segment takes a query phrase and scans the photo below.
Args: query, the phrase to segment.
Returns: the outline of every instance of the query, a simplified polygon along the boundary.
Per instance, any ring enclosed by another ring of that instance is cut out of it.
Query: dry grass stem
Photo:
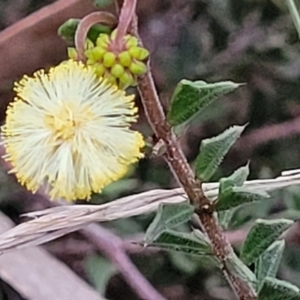
[[[37,245],[41,244],[82,228],[86,225],[95,222],[105,222],[150,213],[156,211],[161,203],[168,203],[173,204],[187,201],[187,197],[182,188],[177,188],[170,190],[157,189],[130,196],[124,197],[106,204],[96,205],[73,205],[61,206],[26,214],[27,217],[34,218],[15,227],[0,235],[0,251],[3,251]],[[257,180],[247,181],[244,185],[256,191],[271,191],[287,187],[293,185],[300,184],[300,170],[284,171],[283,175],[275,179]],[[203,190],[205,194],[210,200],[214,200],[218,194],[218,183],[208,183],[203,185]]]

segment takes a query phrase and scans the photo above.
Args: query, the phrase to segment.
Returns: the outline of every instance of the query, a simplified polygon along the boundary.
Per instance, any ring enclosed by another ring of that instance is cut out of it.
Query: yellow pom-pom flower
[[[134,97],[125,95],[124,91],[120,90],[115,86],[111,85],[104,79],[99,78],[91,67],[85,66],[81,63],[70,60],[51,69],[47,74],[42,70],[35,73],[32,77],[24,76],[22,80],[15,85],[16,98],[8,107],[6,123],[2,128],[2,137],[6,152],[4,159],[11,163],[13,169],[9,172],[15,173],[19,182],[34,193],[42,186],[46,186],[51,198],[63,198],[67,200],[84,199],[89,198],[92,192],[99,192],[107,185],[125,175],[129,165],[135,162],[143,156],[141,150],[144,145],[144,141],[141,134],[130,129],[130,125],[137,120],[137,109],[134,104]]]

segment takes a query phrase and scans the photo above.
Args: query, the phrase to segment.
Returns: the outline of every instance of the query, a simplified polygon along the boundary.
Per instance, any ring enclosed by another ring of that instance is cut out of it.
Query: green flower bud
[[[105,75],[105,77],[104,77],[107,81],[109,83],[113,85],[117,85],[116,80],[116,79],[113,75],[109,74],[110,75]]]
[[[110,38],[113,40],[116,38],[117,30],[118,29],[116,29],[112,31],[110,35]]]
[[[132,47],[128,50],[130,54],[133,58],[135,58],[139,60],[143,60],[148,57],[149,53],[146,49],[141,47],[135,46],[136,47]]]
[[[111,74],[116,77],[119,78],[121,77],[124,72],[124,69],[122,65],[120,64],[116,64],[112,66],[111,70]]]
[[[129,70],[134,74],[136,75],[140,75],[144,74],[147,70],[147,66],[143,63],[139,61],[135,61],[137,62],[133,62],[129,67]]]
[[[101,47],[98,46],[91,49],[86,50],[85,53],[86,57],[90,60],[93,60],[95,62],[100,61],[103,57],[103,56],[106,52],[106,50]]]
[[[119,86],[124,89],[127,88],[127,87],[133,85],[131,84],[136,82],[135,81],[133,77],[130,73],[126,72],[125,72],[120,76],[119,81]]]
[[[67,49],[67,53],[69,58],[75,60],[77,59],[77,52],[75,48],[73,47],[68,47]]]
[[[72,59],[77,60],[78,54],[76,48],[72,47],[68,47],[67,52],[69,58]],[[91,40],[87,39],[85,42],[85,47],[86,51],[87,51],[93,47],[94,47],[94,46]]]
[[[109,39],[109,35],[105,34],[100,34],[96,41],[96,45],[103,48],[107,48],[108,45],[110,40]]]
[[[104,73],[105,73],[106,69],[102,64],[95,64],[93,67],[95,71],[95,74],[100,77],[103,77]]]
[[[142,47],[140,47],[140,52],[138,57],[136,58],[140,60],[145,60],[149,55],[149,51],[146,49]]]
[[[91,59],[87,59],[86,64],[89,65],[93,65],[97,62],[95,60]]]
[[[108,68],[113,66],[115,62],[116,58],[115,54],[111,52],[106,52],[103,56],[103,65]]]
[[[131,57],[128,51],[124,51],[122,52],[118,55],[119,62],[125,67],[128,67],[131,63]]]
[[[85,44],[85,49],[90,49],[94,47],[94,46],[93,42],[89,39],[86,39]]]
[[[138,41],[136,37],[129,35],[128,34],[125,38],[126,43],[125,44],[128,49],[132,47],[134,47],[138,45]]]
[[[141,61],[143,61],[150,55],[147,49],[138,46],[138,39],[135,37],[127,34],[122,41],[114,45],[117,32],[114,30],[110,35],[106,34],[100,34],[96,41],[96,45],[91,46],[91,42],[87,40],[85,53],[86,59],[86,64],[93,67],[97,76],[100,77],[106,78],[108,82],[124,89],[128,87],[137,85],[137,77],[147,71],[147,65]],[[69,48],[69,56],[76,59],[77,56],[76,49]],[[118,51],[119,47],[114,47],[120,45],[121,49]]]

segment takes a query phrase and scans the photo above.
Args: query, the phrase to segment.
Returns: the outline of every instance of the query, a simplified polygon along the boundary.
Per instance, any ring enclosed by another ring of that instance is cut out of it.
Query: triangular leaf
[[[154,219],[148,228],[146,232],[144,240],[146,244],[150,243],[158,237],[162,232],[175,227],[189,220],[193,214],[194,210],[193,206],[186,202],[185,203],[175,204],[166,204],[162,203],[159,207],[156,215]]]
[[[215,204],[216,211],[220,211],[230,209],[238,206],[241,205],[253,202],[260,201],[267,199],[270,196],[265,192],[253,192],[251,189],[242,187],[235,186],[233,187],[227,187],[226,191],[220,194],[218,199]]]
[[[249,265],[256,261],[259,257],[278,237],[294,223],[292,220],[285,219],[269,220],[257,219],[255,223],[248,234],[241,251],[241,258],[245,263]]]
[[[300,300],[300,292],[299,288],[285,281],[284,281],[269,277],[267,277],[263,282],[263,284],[259,292],[258,296],[258,300]]]
[[[221,226],[224,230],[227,230],[230,225],[232,218],[236,210],[236,208],[232,208],[234,209],[223,210],[225,211],[219,211],[218,214],[218,219]]]
[[[220,96],[232,91],[241,85],[237,84],[230,81],[226,81],[217,83],[207,83],[204,81],[197,81],[193,82],[188,80],[181,80],[177,86],[173,94],[171,101],[171,105],[170,110],[167,117],[170,124],[174,126],[182,123],[188,120],[196,113],[203,109],[211,103]]]
[[[253,287],[255,287],[256,283],[256,277],[254,273],[238,258],[236,254],[232,251],[231,253],[225,262],[227,268],[229,272],[233,274],[238,275],[239,278],[243,279],[243,281],[250,282]]]
[[[260,256],[255,268],[256,275],[258,282],[258,290],[259,290],[263,282],[264,278],[269,277],[275,277],[277,273],[282,256],[284,249],[285,245],[285,241],[283,240],[278,240],[271,244],[267,250]]]
[[[234,172],[233,174],[226,178],[221,178],[219,182],[220,182],[219,189],[219,194],[220,194],[226,191],[228,187],[229,188],[235,186],[242,186],[248,177],[249,175],[249,163],[245,166],[241,167]]]
[[[196,160],[196,176],[204,181],[208,181],[215,172],[225,156],[231,147],[239,137],[246,126],[234,126],[224,131],[224,132],[219,135],[215,137],[203,140],[200,147],[200,153]]]
[[[99,255],[93,255],[87,257],[86,266],[86,270],[88,274],[91,281],[95,287],[97,291],[103,295],[104,295],[107,287],[107,285],[112,276],[116,274],[117,270],[115,266],[109,261]]]
[[[178,232],[171,230],[167,230],[160,235],[154,242],[149,245],[150,246],[162,248],[169,250],[173,250],[184,253],[192,255],[201,255],[211,254],[211,248],[205,237],[200,234],[200,236],[196,230],[190,233],[184,233]]]
[[[79,23],[80,19],[69,19],[60,26],[58,30],[58,35],[64,39],[68,41],[72,41],[73,43],[76,30]],[[89,31],[87,36],[91,41],[95,42],[98,37],[100,33],[110,33],[112,30],[108,27],[104,25],[98,24],[94,25],[93,25]]]

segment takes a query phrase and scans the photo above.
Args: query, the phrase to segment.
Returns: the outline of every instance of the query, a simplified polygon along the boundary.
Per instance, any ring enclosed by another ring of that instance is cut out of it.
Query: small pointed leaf
[[[199,235],[196,231],[189,233],[184,233],[178,232],[171,230],[167,230],[160,235],[150,246],[162,248],[169,250],[173,250],[184,253],[192,255],[200,255],[211,254],[211,248],[209,244],[206,239],[201,235]]]
[[[300,300],[300,291],[298,287],[285,281],[270,277],[267,277],[263,282],[263,284],[259,292],[258,296],[258,300]]]
[[[254,273],[240,260],[234,252],[232,252],[229,256],[225,262],[226,266],[227,269],[233,274],[238,275],[239,278],[243,279],[243,281],[248,282],[250,282],[253,287],[255,287],[256,283],[256,277]]]
[[[221,226],[224,230],[227,230],[229,227],[233,216],[236,210],[236,208],[232,208],[234,209],[223,210],[225,211],[219,211],[218,214],[218,219]]]
[[[253,202],[260,201],[267,199],[270,196],[265,192],[254,192],[250,189],[242,187],[235,186],[233,187],[227,187],[226,191],[222,193],[220,193],[219,198],[216,202],[215,207],[217,211],[220,211],[229,209],[245,204]]]
[[[89,276],[89,277],[97,291],[103,295],[105,294],[106,288],[109,281],[117,272],[116,268],[112,263],[101,256],[99,255],[93,255],[87,257],[86,266],[86,270]]]
[[[269,248],[260,256],[255,268],[256,275],[258,282],[258,290],[259,290],[263,282],[264,278],[269,277],[275,277],[277,273],[285,246],[285,241],[283,240],[277,240],[269,246]]]
[[[220,179],[219,194],[220,194],[226,191],[228,187],[229,188],[230,188],[234,186],[242,186],[248,177],[249,175],[249,163],[245,166],[241,167],[234,172],[233,174],[226,178],[222,178]]]
[[[169,229],[171,229],[189,220],[192,216],[194,212],[194,207],[186,202],[185,203],[175,204],[161,204],[158,209],[157,213],[154,219],[147,229],[144,240],[146,244],[150,243],[154,240],[163,232]]]
[[[80,20],[78,19],[69,19],[60,26],[58,30],[58,35],[64,39],[68,41],[69,41],[73,42],[74,40],[75,33]],[[94,25],[93,25],[89,31],[87,36],[91,41],[95,42],[98,37],[100,33],[110,33],[112,30],[108,27],[104,25],[98,24]]]
[[[230,92],[240,86],[240,84],[237,84],[230,81],[226,81],[217,83],[207,83],[204,81],[197,81],[193,82],[188,80],[181,80],[177,86],[173,94],[171,101],[171,107],[167,117],[170,124],[174,126],[182,123],[187,121],[195,114],[210,104],[216,99],[220,96]]]
[[[200,147],[200,153],[196,160],[196,173],[197,177],[204,181],[208,181],[215,172],[225,156],[231,147],[239,137],[246,126],[233,126],[226,130],[218,136],[211,138],[203,140]]]
[[[278,237],[294,223],[292,220],[284,219],[269,220],[257,219],[255,223],[248,234],[241,251],[241,259],[248,265],[249,265],[256,261],[259,257]]]

